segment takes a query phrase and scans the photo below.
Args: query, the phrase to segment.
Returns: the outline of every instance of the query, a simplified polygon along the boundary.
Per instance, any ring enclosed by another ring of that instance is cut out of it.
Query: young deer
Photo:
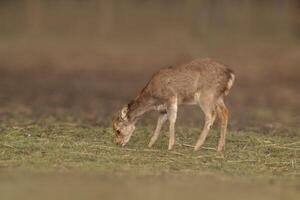
[[[198,150],[204,142],[213,123],[218,115],[221,121],[221,126],[220,137],[217,150],[222,152],[225,148],[225,139],[228,117],[228,110],[225,105],[223,99],[224,95],[227,95],[234,82],[235,77],[233,71],[222,64],[207,58],[204,59],[197,59],[187,64],[175,67],[170,67],[162,69],[155,73],[151,79],[145,87],[135,99],[121,109],[113,120],[113,128],[116,134],[116,143],[123,146],[129,141],[135,128],[135,124],[145,112],[152,110],[156,110],[160,113],[156,128],[148,146],[151,148],[158,138],[162,127],[165,121],[169,119],[169,141],[168,150],[171,150],[175,142],[175,125],[177,114],[177,107],[182,104],[199,105],[205,114],[205,125],[193,150]]]

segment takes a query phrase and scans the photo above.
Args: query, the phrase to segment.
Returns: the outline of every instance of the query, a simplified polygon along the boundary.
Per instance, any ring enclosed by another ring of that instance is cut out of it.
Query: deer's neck
[[[148,111],[153,109],[155,103],[152,98],[144,95],[140,95],[137,97],[129,103],[128,108],[129,106],[128,117],[130,121],[135,123],[138,119],[139,120],[142,115]]]

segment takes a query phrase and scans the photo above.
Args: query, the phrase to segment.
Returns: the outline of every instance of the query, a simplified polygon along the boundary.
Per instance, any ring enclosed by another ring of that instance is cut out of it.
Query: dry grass
[[[127,147],[123,148],[116,146],[113,142],[113,135],[111,128],[98,126],[68,117],[58,119],[47,117],[37,120],[26,117],[4,119],[0,126],[0,167],[2,171],[0,175],[0,187],[6,189],[1,192],[3,196],[9,199],[27,198],[34,199],[44,198],[49,199],[62,197],[71,199],[82,198],[96,199],[100,197],[106,197],[106,199],[121,198],[127,198],[140,199],[145,193],[149,193],[146,198],[167,196],[176,199],[183,196],[197,197],[201,191],[201,196],[209,198],[225,197],[225,199],[247,199],[254,195],[256,199],[295,199],[299,198],[300,156],[300,149],[299,136],[289,137],[259,134],[254,132],[229,132],[225,154],[218,154],[215,149],[217,142],[217,132],[213,131],[202,149],[195,153],[192,148],[200,129],[182,128],[177,128],[177,144],[173,151],[167,151],[167,137],[165,133],[152,150],[146,147],[153,127],[139,127]],[[166,195],[165,190],[171,191]]]
[[[150,149],[146,148],[152,129],[143,127],[138,128],[132,140],[126,148],[118,148],[113,142],[113,134],[110,128],[95,126],[72,120],[72,119],[57,120],[53,118],[48,118],[38,121],[34,121],[24,118],[22,122],[12,121],[2,122],[1,127],[1,166],[9,168],[16,167],[31,169],[61,170],[65,171],[76,169],[102,171],[123,171],[149,173],[156,173],[178,171],[196,173],[203,170],[214,171],[226,174],[252,176],[299,176],[300,149],[299,136],[289,137],[269,135],[263,135],[253,132],[229,132],[226,153],[222,156],[215,151],[217,140],[217,135],[215,131],[209,137],[205,147],[198,152],[192,152],[192,145],[195,141],[198,135],[199,129],[178,128],[178,139],[176,147],[174,151],[166,151],[167,136],[163,136],[154,149]]]

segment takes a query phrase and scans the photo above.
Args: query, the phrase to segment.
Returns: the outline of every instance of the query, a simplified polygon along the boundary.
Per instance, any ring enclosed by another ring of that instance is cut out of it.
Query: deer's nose
[[[123,140],[120,138],[116,138],[115,141],[117,145],[123,145]]]

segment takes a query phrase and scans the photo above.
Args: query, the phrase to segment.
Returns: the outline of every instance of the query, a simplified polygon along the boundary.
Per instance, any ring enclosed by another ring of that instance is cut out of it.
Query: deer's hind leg
[[[167,119],[167,112],[165,109],[164,111],[160,111],[160,115],[159,115],[156,128],[153,135],[150,140],[149,144],[148,145],[149,148],[151,148],[157,140],[160,134],[161,130],[161,129],[163,125]]]
[[[225,145],[226,135],[228,119],[228,110],[225,104],[224,103],[223,99],[219,99],[217,103],[217,112],[219,117],[221,121],[221,124],[220,137],[217,149],[218,152],[225,150]]]
[[[200,103],[200,106],[203,111],[205,115],[205,124],[197,142],[194,148],[195,151],[199,149],[203,144],[204,143],[207,136],[211,127],[213,124],[216,118],[215,103],[212,102],[214,101],[206,101],[209,103]]]

